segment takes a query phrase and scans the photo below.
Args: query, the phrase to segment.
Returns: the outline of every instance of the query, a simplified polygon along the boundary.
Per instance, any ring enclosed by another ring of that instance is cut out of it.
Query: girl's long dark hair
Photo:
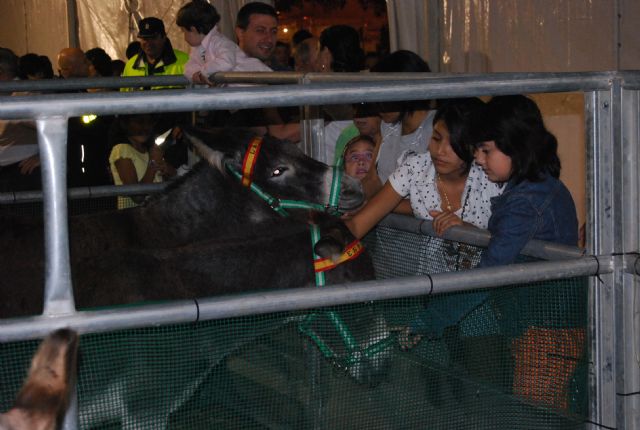
[[[433,125],[442,119],[447,127],[450,137],[450,144],[453,150],[459,158],[465,162],[465,168],[468,173],[474,158],[473,154],[474,148],[469,132],[469,124],[472,118],[480,112],[484,104],[479,98],[471,97],[470,98],[448,99],[439,101],[441,102],[434,116]]]
[[[526,180],[537,182],[542,180],[546,174],[558,178],[560,174],[561,164],[557,154],[557,138],[546,129],[540,110],[534,101],[522,95],[494,96],[485,106],[484,114],[479,117],[475,125],[476,134],[474,139],[477,144],[487,141],[494,141],[498,149],[511,158],[512,164],[512,173],[510,179],[516,183]]]

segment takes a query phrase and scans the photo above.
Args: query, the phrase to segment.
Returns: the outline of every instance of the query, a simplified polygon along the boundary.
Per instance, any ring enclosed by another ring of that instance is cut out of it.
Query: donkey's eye
[[[279,167],[275,169],[274,169],[272,173],[272,177],[277,177],[282,175],[287,169],[286,167]]]

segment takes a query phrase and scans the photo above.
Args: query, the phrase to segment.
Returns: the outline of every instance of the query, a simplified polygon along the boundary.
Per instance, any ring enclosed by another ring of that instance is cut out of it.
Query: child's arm
[[[200,73],[200,70],[203,68],[204,64],[199,53],[199,48],[193,46],[190,51],[189,59],[185,65],[184,70],[184,76],[192,82],[197,84],[201,83],[197,77]]]
[[[379,192],[360,210],[350,219],[345,220],[345,223],[355,237],[359,239],[368,233],[381,219],[392,211],[400,202],[402,198],[394,189],[388,181]]]
[[[490,223],[491,231],[491,238],[488,247],[483,253],[478,267],[486,267],[510,264],[514,262],[529,240],[533,239],[540,227],[535,209],[526,198],[511,198],[498,211],[493,213]]]
[[[136,170],[132,160],[128,158],[120,158],[115,160],[114,164],[124,185],[143,183],[152,183],[158,169],[155,163],[149,163],[143,177],[138,181]]]
[[[394,213],[406,215],[413,215],[413,211],[411,206],[410,199],[402,199],[401,201],[393,211]]]
[[[240,49],[235,43],[221,38],[212,41],[208,49],[206,50],[203,65],[200,71],[205,78],[209,82],[208,77],[217,72],[232,71],[236,69],[237,63],[236,56]]]

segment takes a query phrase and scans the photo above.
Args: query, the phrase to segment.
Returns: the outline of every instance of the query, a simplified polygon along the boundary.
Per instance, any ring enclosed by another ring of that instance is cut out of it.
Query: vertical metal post
[[[619,395],[640,392],[640,367],[638,361],[640,354],[640,318],[637,313],[640,300],[638,292],[638,278],[633,267],[621,273],[621,295],[618,310],[620,327],[617,331],[619,344],[617,354],[619,362],[618,393],[618,428],[633,429],[640,429],[640,395]],[[640,190],[638,167],[640,159],[639,147],[640,143],[640,93],[636,90],[626,90],[622,88],[621,93],[620,147],[619,152],[620,167],[615,169],[621,172],[616,193],[620,200],[620,223],[623,229],[620,241],[621,252],[633,253],[639,250],[640,212],[638,198]]]
[[[56,117],[37,120],[38,139],[42,176],[44,206],[45,270],[44,314],[49,316],[74,313],[75,309],[71,277],[69,251],[66,180],[67,162],[67,117]],[[63,424],[63,430],[76,430],[78,417],[77,387],[73,387],[72,397]]]
[[[78,29],[77,9],[77,5],[76,0],[66,0],[67,11],[67,15],[68,47],[80,47]]]
[[[67,118],[58,117],[37,120],[37,125],[43,185],[45,244],[45,282],[44,315],[53,315],[71,313],[75,312],[70,270],[67,206],[66,171]]]
[[[609,91],[598,91],[585,94],[588,160],[587,177],[588,226],[587,237],[589,250],[597,256],[623,252],[624,226],[622,186],[624,174],[623,151],[621,143],[621,81],[617,78],[613,78]],[[590,374],[590,420],[605,426],[616,427],[624,420],[624,411],[616,393],[620,390],[624,372],[624,362],[620,356],[622,312],[617,311],[622,308],[623,258],[614,261],[614,271],[591,281],[589,308],[592,370]]]

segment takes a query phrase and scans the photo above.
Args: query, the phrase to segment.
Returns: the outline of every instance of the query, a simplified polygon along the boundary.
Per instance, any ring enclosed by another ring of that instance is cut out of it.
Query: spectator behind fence
[[[404,101],[380,103],[379,109],[382,120],[382,142],[377,160],[377,172],[380,180],[378,187],[382,186],[397,167],[404,153],[418,154],[426,152],[432,132],[433,117],[435,113],[430,107],[431,103],[426,100],[415,100],[413,101]],[[395,72],[408,73],[431,72],[428,64],[419,56],[413,52],[405,50],[401,50],[393,53],[380,60],[370,72],[387,73]]]
[[[309,30],[305,29],[300,29],[293,34],[292,38],[292,42],[293,48],[296,48],[299,44],[305,40],[313,37],[313,35]]]
[[[428,153],[410,155],[393,173],[383,187],[364,207],[345,222],[355,236],[361,238],[385,216],[395,210],[402,213],[410,213],[419,218],[433,220],[434,229],[440,234],[452,226],[465,224],[485,228],[489,222],[491,199],[501,193],[501,187],[497,184],[492,183],[479,166],[473,163],[473,148],[467,134],[469,119],[482,107],[482,102],[476,98],[462,98],[448,101],[437,110],[433,120],[433,131]],[[451,271],[469,267],[473,256],[455,255],[446,262]]]
[[[273,54],[269,61],[268,65],[272,70],[277,71],[292,71],[291,62],[291,48],[289,44],[281,41],[277,41],[275,49]]]
[[[359,135],[364,135],[370,137],[374,143],[373,159],[376,160],[382,139],[381,132],[381,119],[376,110],[377,104],[365,103],[360,103],[353,106],[354,116],[353,123],[343,130],[337,140],[336,147],[336,157],[333,162],[337,162],[339,156],[343,154],[347,142],[351,139]],[[379,188],[378,184],[379,180],[375,167],[375,163],[373,163],[373,168],[368,170],[367,175],[361,179],[363,190],[367,198],[371,198]]]
[[[149,114],[139,114],[137,115],[121,115],[116,122],[126,137],[126,141],[118,143],[112,148],[109,158],[109,163],[114,185],[124,185],[160,182],[176,175],[176,169],[164,160],[163,153],[160,147],[155,144],[155,130],[156,124],[153,116]],[[126,208],[135,206],[142,201],[144,197],[127,197],[119,196],[118,201],[118,209]]]
[[[377,104],[365,103],[360,103],[352,105],[353,120],[351,124],[342,131],[337,140],[335,151],[335,156],[333,162],[334,165],[343,154],[346,143],[359,134],[364,134],[373,138],[376,144],[376,156],[381,140],[380,128],[381,120],[377,112]]]
[[[130,42],[127,47],[125,53],[127,60],[131,59],[134,56],[140,53],[141,51],[141,45],[140,41],[136,40],[131,42]]]
[[[254,70],[246,70],[259,72],[272,70],[265,63],[271,56],[275,48],[277,32],[277,12],[272,6],[261,2],[248,2],[237,12],[235,31],[239,46],[247,56],[258,60],[262,63]],[[284,139],[294,142],[300,142],[300,128],[299,123],[295,122],[286,123],[278,109],[274,108],[264,108],[262,109],[245,109],[234,113],[230,116],[222,117],[216,114],[213,124],[217,126],[229,126],[252,127],[256,133],[263,134],[267,133],[280,139]]]
[[[43,55],[39,55],[34,53],[28,53],[19,58],[18,68],[19,72],[19,78],[23,80],[52,79],[54,75],[52,65],[48,57]]]
[[[0,120],[0,192],[11,192],[41,189],[41,182],[40,164],[36,126],[34,120]],[[0,81],[18,80],[19,59],[14,52],[7,48],[0,48]]]
[[[375,142],[370,136],[364,135],[358,135],[350,140],[345,146],[343,156],[344,170],[346,174],[361,181],[366,177],[373,164],[373,160],[375,149]]]
[[[90,64],[89,65],[89,70],[88,77],[109,77],[113,76],[112,61],[111,57],[102,48],[96,47],[86,51],[85,55]]]
[[[127,61],[122,76],[137,76],[184,75],[184,67],[188,60],[189,56],[182,51],[173,48],[170,40],[166,34],[165,28],[162,20],[154,17],[148,17],[139,21],[138,26],[139,28],[138,37],[141,47],[138,53],[134,55]],[[167,87],[155,86],[154,87],[138,88],[139,89],[161,89]],[[121,91],[130,91],[135,90],[132,88],[122,88]]]
[[[84,78],[89,76],[89,69],[90,63],[81,49],[71,47],[62,49],[58,54],[57,58],[58,70],[59,76],[65,79],[78,78]]]
[[[214,6],[202,0],[197,0],[188,3],[181,7],[176,18],[176,23],[183,32],[185,40],[191,47],[189,59],[185,66],[185,76],[194,83],[199,84],[214,85],[208,79],[213,73],[228,71],[256,71],[262,69],[269,71],[260,60],[247,56],[243,50],[219,31],[217,26],[220,16]]]
[[[163,21],[154,17],[148,17],[139,21],[138,25],[139,29],[138,36],[140,43],[140,50],[127,61],[122,76],[148,76],[183,75],[185,66],[189,58],[188,54],[173,48],[171,42],[166,33]],[[175,134],[179,134],[179,127],[190,121],[190,113],[182,113],[166,112],[158,115],[156,119],[158,124],[162,124],[167,129],[172,128]],[[172,161],[174,166],[178,166],[187,160],[186,148],[182,146],[175,146],[172,151]],[[154,90],[172,88],[182,88],[174,86],[147,86],[140,88],[121,88],[121,91],[144,90]]]
[[[522,95],[493,97],[487,104],[484,116],[480,118],[475,139],[477,143],[475,158],[492,182],[506,183],[504,193],[492,202],[492,213],[488,226],[491,236],[488,247],[481,257],[480,266],[487,267],[514,263],[528,241],[534,239],[575,246],[578,240],[578,224],[574,202],[569,191],[559,179],[561,164],[557,154],[557,139],[545,127],[540,111],[534,101]],[[509,303],[504,303],[499,309],[504,321],[523,319],[528,323],[511,343],[514,363],[513,393],[535,403],[565,410],[569,408],[570,397],[569,388],[571,379],[584,351],[585,339],[584,323],[571,300],[572,292],[565,286],[555,285],[545,288],[539,285],[518,289]],[[526,309],[539,303],[552,304],[554,310],[543,315]]]
[[[277,12],[273,7],[265,3],[259,2],[250,2],[241,7],[237,14],[235,31],[239,47],[250,57],[256,58],[266,64],[272,56],[276,46],[277,38]]]
[[[96,116],[91,112],[86,112],[85,116],[69,118],[68,125],[67,150],[67,186],[71,188],[75,187],[98,186],[107,185],[111,183],[108,167],[109,144],[108,139],[108,131],[113,120],[113,116],[105,115]],[[90,73],[91,65],[84,52],[78,48],[63,48],[58,55],[58,67],[63,78],[88,78]],[[92,90],[74,92],[83,93]]]
[[[364,56],[358,32],[352,27],[345,25],[336,25],[327,28],[322,32],[319,39],[318,52],[314,68],[314,72],[358,72],[362,70]],[[324,132],[325,140],[326,158],[329,163],[336,158],[336,148],[340,134],[352,123],[353,113],[353,107],[349,104],[341,104],[339,105],[324,105],[323,109],[326,123]],[[341,154],[338,150],[337,154],[338,158]]]
[[[297,72],[304,72],[302,73],[313,72],[315,69],[315,65],[318,53],[319,39],[312,36],[306,39],[305,39],[295,46],[294,53],[294,70]]]
[[[111,64],[112,70],[112,76],[115,77],[119,77],[123,73],[125,65],[125,62],[119,59],[114,59],[116,60],[112,60]]]
[[[102,48],[97,47],[86,51],[85,55],[89,63],[89,77],[93,78],[108,77],[113,76],[112,59]],[[88,88],[87,91],[92,92],[111,91],[111,89],[105,88]]]

